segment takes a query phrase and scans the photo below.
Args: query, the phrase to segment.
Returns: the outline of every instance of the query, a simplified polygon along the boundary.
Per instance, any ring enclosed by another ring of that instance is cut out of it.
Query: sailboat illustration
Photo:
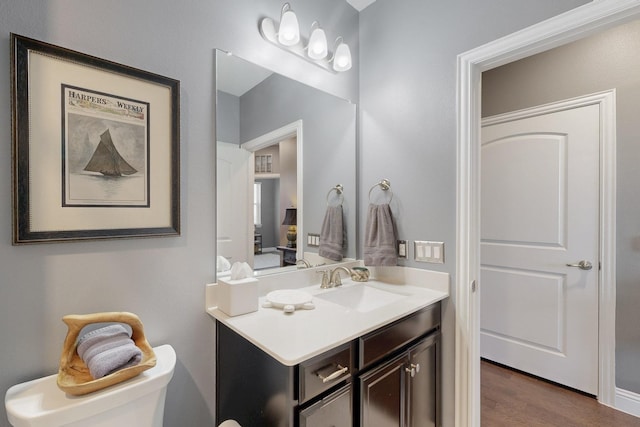
[[[85,171],[98,172],[106,176],[118,176],[135,174],[137,170],[127,163],[117,150],[113,143],[109,130],[108,129],[100,135],[100,141],[90,160],[84,169]]]

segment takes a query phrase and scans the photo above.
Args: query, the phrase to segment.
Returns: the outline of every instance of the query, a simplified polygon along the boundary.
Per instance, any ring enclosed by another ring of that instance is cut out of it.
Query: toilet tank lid
[[[56,425],[53,420],[57,419],[71,421],[75,418],[72,413],[80,411],[88,414],[94,409],[102,411],[127,403],[132,400],[166,386],[172,378],[176,361],[176,353],[170,345],[163,345],[154,348],[157,360],[156,366],[145,371],[135,377],[116,385],[82,396],[74,396],[68,395],[58,388],[56,382],[57,374],[49,376],[12,386],[7,392],[5,398],[5,405],[9,420],[14,427],[38,425]]]

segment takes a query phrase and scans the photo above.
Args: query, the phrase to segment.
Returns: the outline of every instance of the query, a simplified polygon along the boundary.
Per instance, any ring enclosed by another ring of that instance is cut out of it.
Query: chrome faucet
[[[340,274],[340,270],[342,270],[346,272],[349,277],[351,276],[351,271],[349,268],[342,266],[338,266],[340,267],[336,267],[331,273],[330,276],[329,287],[334,287],[341,286],[342,284]]]
[[[311,266],[311,265],[308,261],[303,258],[304,259],[300,259],[296,260],[296,266],[299,268],[310,268]],[[300,267],[299,264],[303,264],[303,267]]]

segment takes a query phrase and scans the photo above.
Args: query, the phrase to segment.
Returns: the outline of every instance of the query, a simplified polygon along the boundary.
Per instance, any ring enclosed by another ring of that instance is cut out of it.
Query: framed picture
[[[80,240],[161,236],[175,236],[180,234],[179,111],[179,81],[11,33],[13,166],[13,244]]]

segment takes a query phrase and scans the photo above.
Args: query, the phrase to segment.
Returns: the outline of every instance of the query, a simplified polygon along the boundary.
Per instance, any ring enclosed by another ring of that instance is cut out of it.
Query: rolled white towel
[[[78,341],[77,350],[78,354],[86,364],[92,377],[95,379],[103,377],[109,374],[122,369],[139,364],[142,358],[142,352],[130,338],[128,332],[122,325],[114,324],[87,333],[80,337]]]
[[[231,268],[231,262],[224,257],[219,255],[217,257],[217,272],[221,272],[230,270]]]

